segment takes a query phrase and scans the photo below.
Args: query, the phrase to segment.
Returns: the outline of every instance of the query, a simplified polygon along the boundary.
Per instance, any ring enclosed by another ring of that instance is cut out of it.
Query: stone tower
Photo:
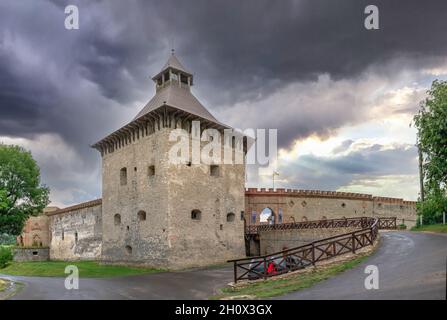
[[[190,146],[195,142],[202,146],[207,143],[201,135],[205,129],[213,128],[222,134],[222,139],[216,140],[224,142],[223,131],[229,127],[219,122],[192,94],[193,74],[185,69],[173,53],[160,72],[152,78],[156,86],[156,93],[132,121],[93,145],[102,155],[102,219],[103,235],[102,258],[103,262],[138,264],[176,269],[218,263],[245,255],[243,226],[245,164],[199,163],[191,161],[192,147],[184,161],[175,164],[170,157],[170,152],[177,142],[169,137],[175,130],[184,129]],[[219,150],[230,148],[232,157],[241,152],[240,144],[233,138]],[[192,125],[200,121],[199,136]]]

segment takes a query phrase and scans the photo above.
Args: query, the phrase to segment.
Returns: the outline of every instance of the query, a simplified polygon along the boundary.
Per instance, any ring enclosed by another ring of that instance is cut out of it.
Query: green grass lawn
[[[64,273],[66,265],[76,265],[79,270],[79,276],[82,278],[101,278],[108,277],[125,276],[161,272],[165,270],[150,268],[146,268],[122,266],[102,265],[95,261],[74,261],[70,262],[66,261],[45,261],[43,262],[13,262],[5,268],[0,269],[0,274],[4,274],[22,276],[60,277],[64,277],[68,276]]]
[[[418,227],[414,227],[410,230],[413,231],[427,231],[441,233],[447,233],[447,223],[446,225],[440,224],[435,224],[431,225],[425,225]]]
[[[221,289],[221,294],[209,298],[211,299],[226,299],[239,296],[250,296],[256,298],[262,299],[286,294],[287,293],[310,287],[316,283],[327,279],[339,273],[349,269],[359,264],[367,258],[370,254],[366,254],[347,261],[334,265],[319,267],[306,273],[300,273],[288,276],[286,278],[278,279],[272,278],[265,281],[248,282],[247,284],[241,287],[226,287]]]

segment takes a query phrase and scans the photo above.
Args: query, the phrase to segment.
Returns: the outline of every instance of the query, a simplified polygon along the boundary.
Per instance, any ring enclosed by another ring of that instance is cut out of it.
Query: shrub
[[[423,217],[423,225],[429,224],[433,224],[442,223],[443,212],[447,212],[447,197],[444,195],[442,190],[437,190],[430,193],[426,196],[425,202],[418,202],[417,205],[418,214],[417,225],[418,227],[420,224],[420,215],[424,216]]]
[[[10,247],[0,246],[0,269],[4,268],[13,260],[13,256],[12,251]]]
[[[5,233],[0,233],[0,245],[15,245],[16,243],[16,237],[12,235]]]
[[[398,226],[398,229],[403,230],[404,230],[408,227],[406,225],[402,223],[403,224],[399,224]]]

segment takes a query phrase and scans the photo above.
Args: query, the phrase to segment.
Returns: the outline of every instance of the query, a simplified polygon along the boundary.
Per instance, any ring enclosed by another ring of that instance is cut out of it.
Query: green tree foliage
[[[431,88],[428,92],[428,96],[422,103],[419,112],[414,118],[414,122],[418,132],[418,141],[419,147],[423,154],[423,167],[424,177],[425,201],[418,204],[418,212],[423,215],[423,223],[436,223],[442,221],[442,213],[447,211],[447,81],[434,80]]]
[[[20,234],[27,219],[31,215],[38,215],[49,202],[49,189],[40,184],[40,170],[30,152],[18,146],[0,144],[0,233],[4,233],[15,236]]]
[[[13,260],[13,256],[11,248],[8,247],[4,247],[0,246],[0,269],[7,267],[12,260]]]

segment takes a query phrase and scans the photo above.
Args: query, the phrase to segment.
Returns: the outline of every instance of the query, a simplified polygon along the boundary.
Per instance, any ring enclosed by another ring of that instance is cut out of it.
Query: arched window
[[[128,245],[124,248],[126,249],[126,253],[129,255],[133,254],[132,253],[132,247]]]
[[[142,210],[141,209],[138,213],[138,220],[141,221],[145,221],[146,219],[146,212]]]
[[[194,220],[200,220],[201,218],[201,211],[197,209],[195,209],[191,211],[191,219]]]
[[[235,219],[235,214],[231,212],[227,214],[227,222],[233,222]]]
[[[260,221],[261,223],[265,223],[274,224],[274,215],[273,210],[267,207],[262,210],[260,214]]]
[[[344,208],[347,206],[345,205],[347,204],[343,203],[340,205]]]
[[[121,223],[121,218],[120,214],[115,214],[114,217],[114,224],[116,225],[120,225]]]
[[[79,233],[75,232],[75,243],[79,242],[78,241],[78,234]]]
[[[306,207],[307,206],[307,202],[306,201],[302,201],[301,205],[303,206],[301,207]]]
[[[37,247],[38,246],[42,246],[42,242],[40,238],[36,233],[33,237],[33,243],[32,245]]]
[[[123,185],[127,185],[127,168],[121,168],[120,171],[120,185],[125,186]]]
[[[62,240],[64,240],[64,230],[62,230],[61,237]]]

